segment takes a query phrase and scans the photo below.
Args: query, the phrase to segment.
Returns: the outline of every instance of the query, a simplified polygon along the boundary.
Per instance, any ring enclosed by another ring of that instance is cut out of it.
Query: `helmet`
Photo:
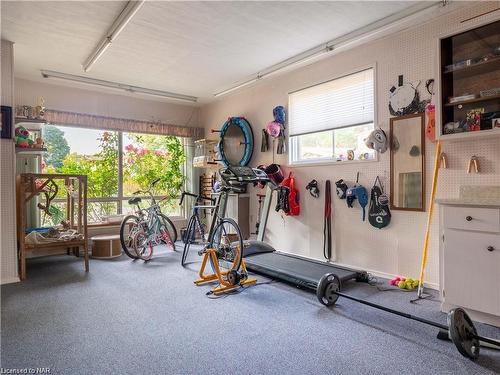
[[[281,124],[275,121],[268,123],[266,130],[267,132],[271,137],[276,138],[279,136],[281,129]]]
[[[273,109],[273,113],[274,119],[275,121],[283,125],[285,124],[286,117],[285,112],[285,110],[283,106],[277,106]]]

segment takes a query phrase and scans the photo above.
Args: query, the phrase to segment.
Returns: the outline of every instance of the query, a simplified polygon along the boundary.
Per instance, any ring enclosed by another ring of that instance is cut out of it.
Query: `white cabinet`
[[[482,207],[467,205],[463,206],[453,205],[441,205],[440,229],[441,233],[440,260],[440,277],[442,304],[442,310],[446,311],[456,306],[464,307],[469,312],[473,319],[495,325],[500,327],[500,207]]]

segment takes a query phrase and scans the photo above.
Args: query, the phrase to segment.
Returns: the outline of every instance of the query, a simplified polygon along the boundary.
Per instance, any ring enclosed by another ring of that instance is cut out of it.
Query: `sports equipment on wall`
[[[295,179],[292,174],[292,172],[290,172],[288,177],[283,180],[280,187],[285,187],[289,189],[288,196],[288,208],[289,208],[287,212],[284,213],[289,216],[297,216],[300,214],[299,193],[295,186]]]
[[[247,167],[240,167],[233,172],[239,176],[237,180],[252,183],[266,184],[266,192],[259,222],[259,230],[255,241],[246,241],[243,250],[243,255],[248,269],[258,273],[292,283],[295,285],[315,290],[321,277],[326,273],[333,272],[340,275],[344,282],[349,280],[368,281],[368,276],[366,272],[352,269],[335,265],[330,262],[324,262],[276,251],[274,248],[263,241],[272,201],[273,191],[277,188],[277,184],[260,170]]]
[[[232,165],[247,166],[252,156],[254,142],[252,129],[250,123],[243,117],[230,117],[223,125],[220,130],[212,130],[212,132],[220,132],[220,139],[218,146],[219,155],[222,162],[226,167]],[[244,145],[244,149],[241,156],[230,156],[230,153],[234,153],[237,148],[242,145]],[[228,143],[232,140],[231,144]]]
[[[323,251],[325,259],[329,260],[331,259],[332,251],[331,225],[332,210],[331,199],[331,183],[328,179],[325,184],[325,196],[324,219],[324,223],[323,234],[324,238],[323,243]]]
[[[370,134],[364,141],[366,146],[369,148],[381,153],[383,153],[387,150],[388,146],[388,139],[385,132],[380,128],[376,128],[378,129],[373,130]]]
[[[449,336],[459,351],[462,355],[473,360],[478,358],[480,347],[480,342],[484,342],[500,348],[500,341],[484,337],[478,335],[471,319],[462,308],[456,308],[451,310],[448,315],[448,325],[441,324],[378,304],[340,292],[342,284],[340,277],[332,272],[324,275],[318,284],[316,292],[318,300],[323,304],[327,306],[334,306],[339,297],[344,298],[396,315],[412,320],[420,322],[449,332]]]
[[[310,181],[306,187],[306,191],[307,189],[312,197],[313,196],[315,198],[319,198],[320,191],[319,188],[317,180],[314,179]]]
[[[371,196],[368,215],[368,219],[370,224],[375,227],[380,229],[386,227],[390,222],[391,217],[391,213],[389,207],[389,201],[383,192],[383,188],[378,175],[375,180],[374,184],[371,190]]]

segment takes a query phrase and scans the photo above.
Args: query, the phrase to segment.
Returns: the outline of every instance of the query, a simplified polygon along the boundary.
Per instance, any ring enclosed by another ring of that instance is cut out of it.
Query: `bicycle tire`
[[[164,220],[164,223],[163,224],[165,225],[170,236],[171,241],[175,244],[178,238],[178,236],[176,228],[172,221],[165,215],[161,213],[157,215]]]
[[[133,243],[134,247],[137,257],[145,261],[149,261],[152,257],[153,253],[153,246],[150,239],[148,234],[142,229],[134,233],[133,238]]]
[[[217,249],[219,263],[219,267],[222,271],[222,262],[228,263],[227,271],[231,270],[238,271],[241,265],[243,248],[243,241],[240,229],[236,221],[230,218],[224,218],[215,226],[212,237],[208,245],[208,247]],[[231,241],[226,228],[227,225],[232,226],[236,233],[234,233],[237,237],[236,241]],[[226,237],[225,244],[220,243],[216,244],[215,241],[217,241],[218,235],[217,236],[219,230],[223,232]],[[232,260],[231,255],[226,252],[228,245],[232,253]],[[211,261],[212,269],[214,266]],[[236,252],[235,249],[239,249]]]
[[[125,231],[127,223],[130,219],[134,220],[137,224],[140,220],[139,217],[135,215],[128,215],[123,219],[121,224],[120,227],[120,238],[121,246],[126,255],[132,259],[136,259],[140,258],[135,254],[135,252],[132,248],[132,242],[131,244],[132,239],[130,235],[127,235],[127,237],[125,237]],[[130,230],[129,233],[130,234]]]
[[[188,223],[188,225],[186,231],[184,235],[184,246],[183,253],[181,259],[181,265],[184,267],[186,263],[187,255],[188,257],[189,248],[192,242],[191,238],[193,238],[194,237],[196,228],[195,227],[195,221],[196,223],[195,215],[192,215]]]

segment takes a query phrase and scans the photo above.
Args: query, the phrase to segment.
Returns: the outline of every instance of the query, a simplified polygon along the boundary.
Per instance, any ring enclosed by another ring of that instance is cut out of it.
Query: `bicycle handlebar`
[[[203,200],[209,201],[214,204],[215,204],[216,200],[212,198],[203,196],[199,194],[194,194],[189,192],[183,191],[179,204],[180,205],[182,205],[184,198],[186,195],[189,196],[196,198],[196,201]]]

